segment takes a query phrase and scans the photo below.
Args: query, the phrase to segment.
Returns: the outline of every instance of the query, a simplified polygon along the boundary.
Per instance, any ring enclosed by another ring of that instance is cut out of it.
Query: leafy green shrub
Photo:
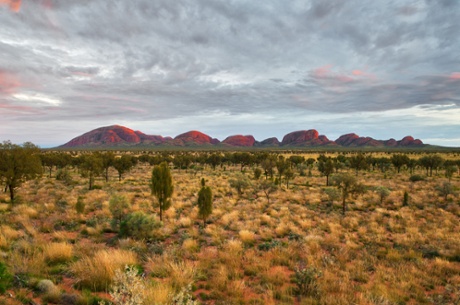
[[[83,214],[85,209],[85,204],[83,200],[83,197],[79,196],[77,200],[76,207],[76,212],[79,214]]]
[[[156,216],[148,215],[141,211],[138,211],[127,215],[125,219],[121,222],[120,229],[120,235],[124,237],[131,237],[139,239],[150,239],[153,235],[153,231],[161,226],[161,222],[157,220]]]
[[[276,247],[279,247],[283,244],[278,240],[273,240],[269,242],[264,242],[258,245],[258,249],[262,251],[268,251]]]
[[[423,176],[419,175],[415,174],[417,175],[413,175],[408,179],[412,182],[424,181],[426,179]]]
[[[5,264],[2,262],[0,262],[0,293],[5,293],[5,292],[11,285],[12,280],[13,278],[11,274],[8,271]]]
[[[65,169],[59,169],[56,174],[56,180],[64,182],[66,184],[71,184],[73,181],[71,176],[69,172]]]
[[[407,191],[405,191],[403,197],[403,206],[408,206],[409,202],[409,195]]]

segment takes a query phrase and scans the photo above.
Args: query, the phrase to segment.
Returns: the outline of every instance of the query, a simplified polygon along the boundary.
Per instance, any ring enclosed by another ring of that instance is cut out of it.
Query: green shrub
[[[124,237],[131,237],[139,239],[150,239],[153,235],[153,231],[161,226],[161,222],[157,220],[156,216],[148,215],[141,211],[138,211],[127,215],[125,219],[121,222],[120,231],[120,235]]]
[[[412,182],[424,181],[426,179],[423,176],[419,175],[413,175],[408,179]]]
[[[85,209],[85,204],[83,200],[83,197],[79,196],[77,200],[76,207],[76,212],[79,214],[83,214]]]
[[[64,182],[66,184],[70,184],[73,182],[70,173],[65,169],[59,169],[56,174],[56,180]]]
[[[299,267],[295,269],[293,282],[296,284],[297,292],[300,295],[306,296],[310,296],[314,297],[318,295],[318,285],[317,281],[322,275],[321,271],[314,267]]]
[[[11,285],[12,280],[13,278],[11,274],[8,271],[5,264],[2,262],[0,262],[0,293],[5,293],[5,292]]]
[[[117,229],[121,224],[127,214],[129,207],[128,201],[126,197],[121,195],[115,195],[113,196],[112,196],[109,202],[109,209],[113,217],[111,225],[112,225],[112,228]]]

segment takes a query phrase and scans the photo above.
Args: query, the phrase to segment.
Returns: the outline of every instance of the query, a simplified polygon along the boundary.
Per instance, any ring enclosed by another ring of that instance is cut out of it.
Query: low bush
[[[424,181],[426,179],[423,176],[419,175],[415,174],[417,175],[414,175],[410,176],[409,180],[412,182]]]
[[[161,227],[162,223],[158,221],[156,217],[152,215],[148,215],[141,211],[138,211],[127,215],[125,219],[121,222],[120,229],[120,236],[125,237],[131,237],[139,239],[149,239],[153,237],[153,231],[156,229]]]

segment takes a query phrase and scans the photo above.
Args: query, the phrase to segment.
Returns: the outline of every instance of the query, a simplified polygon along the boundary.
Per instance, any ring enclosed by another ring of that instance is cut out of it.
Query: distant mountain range
[[[208,147],[212,146],[229,147],[396,147],[422,147],[426,146],[421,140],[408,136],[398,141],[394,139],[384,140],[378,140],[368,137],[361,137],[353,133],[343,135],[334,141],[328,139],[325,135],[320,135],[315,129],[297,131],[286,134],[283,138],[281,142],[275,137],[269,138],[262,141],[258,141],[251,135],[232,135],[221,141],[217,139],[198,131],[190,131],[179,135],[174,138],[157,135],[148,135],[139,131],[135,131],[126,127],[117,125],[102,127],[95,129],[73,139],[60,147],[63,148],[92,148],[133,147],[137,146],[142,147],[168,146],[189,147]]]

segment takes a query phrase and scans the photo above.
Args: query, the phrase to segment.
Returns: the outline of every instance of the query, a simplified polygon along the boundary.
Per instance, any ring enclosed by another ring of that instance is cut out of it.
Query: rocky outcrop
[[[236,135],[230,136],[221,142],[217,139],[198,131],[190,131],[179,135],[174,138],[157,135],[149,135],[118,125],[112,125],[95,129],[73,139],[60,147],[67,148],[103,147],[140,146],[208,146],[219,145],[238,147],[279,147],[277,146],[296,147],[337,146],[350,147],[420,147],[425,145],[421,140],[415,139],[411,136],[407,136],[398,141],[392,138],[388,140],[376,140],[370,137],[361,137],[355,133],[351,133],[340,136],[336,141],[331,141],[324,135],[320,135],[315,129],[295,131],[285,135],[281,143],[276,137],[269,138],[259,142],[251,135]]]
[[[128,128],[117,125],[98,128],[75,138],[61,146],[64,147],[89,147],[112,146],[135,145],[147,140],[156,143],[162,143],[164,139],[160,136],[147,136],[140,132],[136,132]]]
[[[224,144],[241,147],[253,147],[256,141],[255,138],[251,135],[234,135],[228,137],[224,140],[221,142]]]
[[[185,133],[184,133],[177,136],[173,139],[173,143],[177,144],[175,145],[188,146],[211,145],[219,144],[221,142],[217,139],[213,138],[201,132],[197,131],[190,131]]]
[[[324,135],[320,136],[317,130],[311,129],[313,130],[304,130],[300,131],[292,132],[284,136],[281,145],[284,146],[319,146],[323,145],[334,144]]]
[[[271,137],[271,138],[266,139],[260,142],[256,142],[255,145],[256,146],[278,146],[280,145],[280,141],[275,137]]]
[[[346,147],[357,147],[368,146],[375,147],[382,146],[385,144],[380,141],[374,139],[370,137],[360,137],[356,134],[352,133],[348,134],[346,134],[339,137],[335,142],[339,145]]]
[[[422,141],[413,139],[415,138],[408,136],[404,137],[402,140],[398,141],[392,138],[388,140],[377,140],[370,137],[360,137],[353,133],[349,133],[351,134],[346,134],[341,136],[335,141],[338,145],[346,147],[365,147],[363,146],[370,147],[413,147],[420,146],[424,145]]]
[[[415,139],[411,136],[407,136],[402,139],[402,140],[398,141],[397,140],[398,146],[409,147],[421,146],[425,144],[420,140],[418,139]]]

